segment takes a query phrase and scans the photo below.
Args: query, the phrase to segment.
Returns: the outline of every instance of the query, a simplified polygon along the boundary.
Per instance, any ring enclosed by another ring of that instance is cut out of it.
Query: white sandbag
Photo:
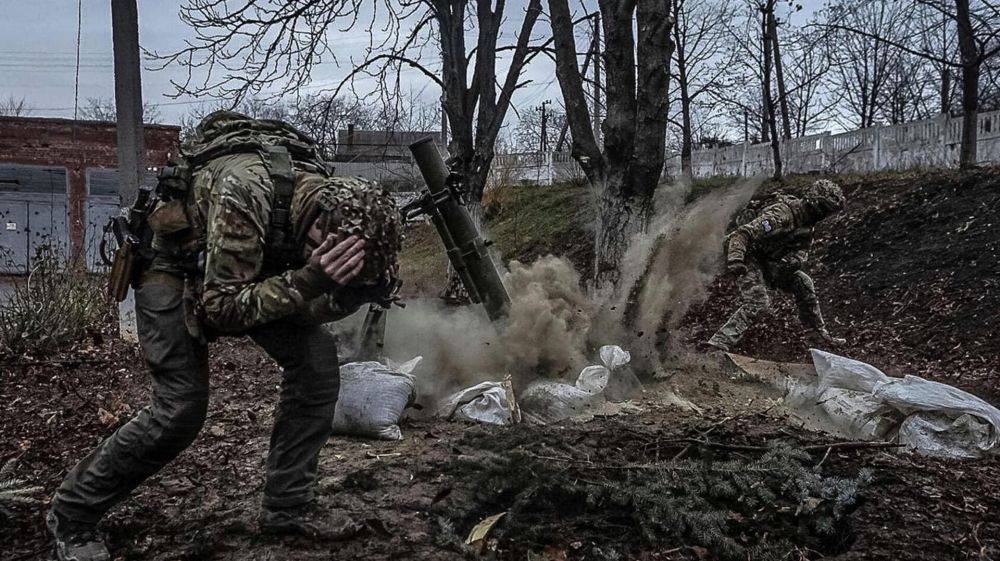
[[[377,362],[354,362],[340,366],[340,388],[333,421],[334,434],[357,436],[385,440],[402,440],[402,434],[398,424],[402,412],[415,398],[415,385],[411,373],[419,361],[418,357],[395,370]]]
[[[466,420],[498,425],[510,425],[521,421],[518,406],[513,396],[513,392],[509,380],[504,382],[497,382],[487,381],[455,393],[442,401],[438,408],[437,416],[449,420]]]
[[[554,422],[573,417],[584,415],[597,409],[607,401],[604,392],[615,370],[627,364],[630,359],[629,353],[617,346],[608,345],[601,348],[600,353],[603,365],[595,365],[584,368],[573,385],[551,380],[538,380],[529,385],[519,397],[519,404],[524,411],[542,422]]]
[[[873,400],[904,418],[899,425],[899,442],[911,450],[928,455],[957,458],[975,458],[995,451],[1000,440],[1000,410],[979,398],[949,385],[909,375],[902,378],[889,377],[875,367],[862,362],[813,349],[812,354],[818,378],[818,388],[823,399],[831,389],[852,392],[860,399]]]

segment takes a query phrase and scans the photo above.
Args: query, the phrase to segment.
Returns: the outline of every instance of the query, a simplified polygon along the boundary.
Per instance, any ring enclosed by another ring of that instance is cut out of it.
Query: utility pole
[[[600,14],[596,14],[594,18],[592,47],[594,59],[593,82],[593,126],[595,139],[599,146],[601,141],[601,65],[601,41]]]
[[[142,100],[138,32],[138,17],[136,0],[111,0],[114,59],[117,148],[119,187],[119,197],[123,207],[129,207],[134,203],[144,170],[144,144],[142,118]],[[131,341],[138,341],[133,291],[129,291],[128,297],[119,305],[119,325],[121,338]]]
[[[119,174],[119,195],[123,206],[131,205],[136,196],[144,168],[144,146],[142,118],[142,102],[138,32],[138,20],[136,0],[111,0],[112,14],[115,90],[115,101],[117,116],[117,150]]]
[[[541,112],[541,138],[540,151],[544,154],[548,152],[547,125],[547,106],[552,103],[550,100],[546,100],[538,108]]]

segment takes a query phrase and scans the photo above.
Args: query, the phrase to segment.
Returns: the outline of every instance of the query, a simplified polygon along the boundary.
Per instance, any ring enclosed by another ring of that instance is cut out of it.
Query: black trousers
[[[53,497],[52,510],[72,520],[94,523],[145,480],[169,463],[193,442],[205,422],[209,397],[208,348],[188,333],[183,306],[183,280],[165,273],[147,273],[136,293],[137,324],[141,346],[152,376],[153,402],[115,432],[72,469]],[[284,370],[270,441],[263,506],[273,508],[287,508],[311,502],[319,452],[331,435],[333,414],[339,390],[339,371],[334,337],[319,326],[304,326],[289,320],[264,325],[249,334]]]

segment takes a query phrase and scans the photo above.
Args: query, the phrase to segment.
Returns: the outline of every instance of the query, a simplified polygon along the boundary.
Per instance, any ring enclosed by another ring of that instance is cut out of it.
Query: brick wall
[[[67,204],[72,256],[77,257],[82,253],[85,234],[85,213],[87,192],[86,175],[87,168],[117,168],[116,139],[116,127],[114,123],[63,119],[22,117],[0,117],[0,163],[66,167],[68,179]],[[180,126],[145,125],[146,165],[158,167],[164,165],[170,155],[176,153],[179,143]]]

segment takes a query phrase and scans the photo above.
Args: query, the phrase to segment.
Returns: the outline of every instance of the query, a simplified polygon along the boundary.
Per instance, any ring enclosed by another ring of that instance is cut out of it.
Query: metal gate
[[[67,211],[68,176],[66,167],[35,166],[11,164],[0,164],[0,274],[24,274],[30,271],[40,254],[49,251],[62,258],[68,258],[69,242]]]

